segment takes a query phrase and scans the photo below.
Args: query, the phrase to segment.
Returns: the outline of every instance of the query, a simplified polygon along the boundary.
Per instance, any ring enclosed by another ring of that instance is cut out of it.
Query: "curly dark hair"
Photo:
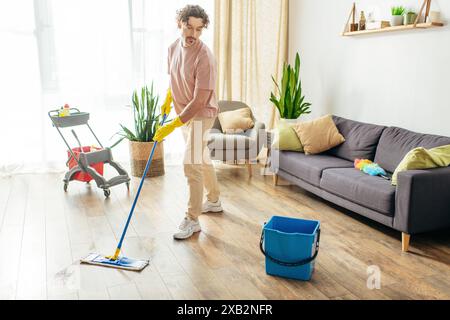
[[[203,20],[204,27],[207,29],[210,23],[209,17],[205,10],[201,7],[198,5],[186,5],[184,8],[177,10],[177,16],[176,18],[177,22],[182,22],[186,23],[189,21],[189,17],[200,18]]]

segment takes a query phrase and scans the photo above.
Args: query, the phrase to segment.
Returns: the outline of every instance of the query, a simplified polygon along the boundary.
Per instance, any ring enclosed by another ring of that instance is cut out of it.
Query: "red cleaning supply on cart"
[[[74,180],[80,181],[83,182],[89,182],[93,180],[93,178],[88,173],[82,172],[78,173],[74,175]],[[94,169],[101,175],[103,175],[104,165],[103,161],[99,163],[89,165]],[[68,151],[69,162],[68,163],[69,169],[71,169],[76,166],[78,165],[77,161],[73,158],[70,152]],[[100,148],[93,147],[91,146],[85,146],[87,147],[82,147],[82,151],[83,153],[87,153],[97,151],[102,149]],[[78,146],[78,148],[73,148],[72,150],[75,156],[79,159],[79,156],[81,152],[81,150]]]
[[[70,116],[70,106],[67,104],[66,104],[59,110],[58,115],[60,117],[65,117]]]

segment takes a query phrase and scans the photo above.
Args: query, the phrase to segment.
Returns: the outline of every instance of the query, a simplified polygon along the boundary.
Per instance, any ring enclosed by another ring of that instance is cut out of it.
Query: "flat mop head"
[[[134,271],[142,271],[149,264],[149,260],[140,260],[132,259],[125,257],[120,257],[116,260],[112,260],[102,255],[95,253],[90,253],[86,258],[81,259],[81,263],[89,264],[94,265],[106,267],[115,268]]]

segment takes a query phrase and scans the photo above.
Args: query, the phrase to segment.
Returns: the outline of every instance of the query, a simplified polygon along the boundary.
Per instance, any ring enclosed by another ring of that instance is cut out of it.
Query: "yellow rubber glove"
[[[162,116],[167,115],[169,115],[171,111],[171,105],[173,101],[172,95],[171,93],[171,89],[169,88],[167,92],[167,93],[164,104],[161,107],[161,114]]]
[[[156,132],[153,140],[156,142],[160,142],[164,140],[164,138],[171,134],[175,129],[184,125],[184,124],[180,118],[181,117],[178,117],[171,122],[159,128]]]

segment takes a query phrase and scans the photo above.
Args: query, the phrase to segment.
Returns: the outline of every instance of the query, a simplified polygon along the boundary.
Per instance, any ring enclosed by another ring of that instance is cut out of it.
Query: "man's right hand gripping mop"
[[[151,165],[158,141],[155,141],[139,186],[122,234],[114,255],[110,256],[106,256],[96,253],[90,253],[86,258],[81,259],[81,263],[128,270],[137,271],[141,271],[149,264],[149,260],[139,260],[120,256],[122,245],[129,225],[133,214],[146,176]],[[163,117],[161,124],[163,126],[170,112],[171,108],[172,98],[170,89],[169,89],[164,103],[161,108],[161,113]]]

